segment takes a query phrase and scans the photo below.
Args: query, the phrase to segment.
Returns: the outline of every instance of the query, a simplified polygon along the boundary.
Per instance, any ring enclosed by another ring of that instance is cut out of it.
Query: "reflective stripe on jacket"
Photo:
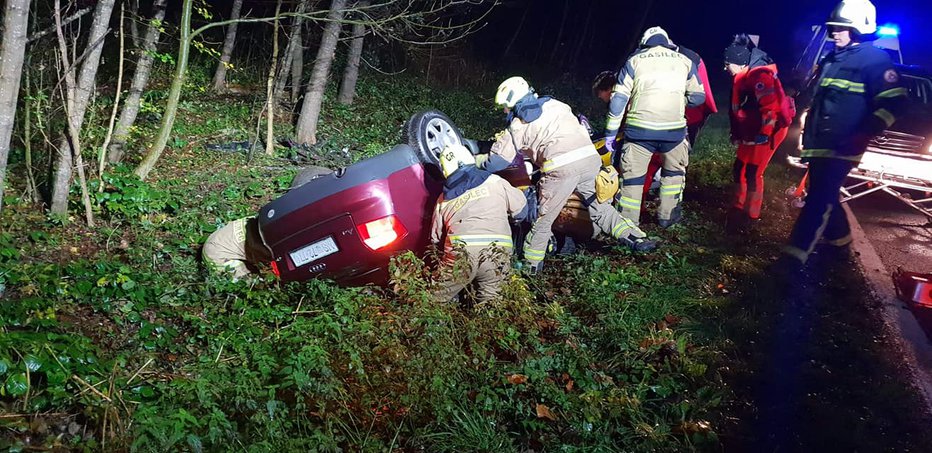
[[[641,49],[634,53],[619,72],[617,82],[613,89],[606,129],[606,136],[613,136],[621,126],[622,118],[626,117],[624,133],[626,139],[641,140],[678,141],[685,137],[686,130],[685,107],[702,105],[705,101],[705,91],[698,77],[698,67],[684,54],[663,45]]]
[[[891,126],[906,107],[908,91],[900,85],[900,78],[887,52],[865,43],[837,49],[826,56],[821,64],[819,81],[804,129],[802,157],[830,157],[858,162],[866,149],[869,139]]]
[[[490,175],[484,182],[449,200],[441,195],[435,208],[431,231],[431,241],[436,244],[442,243],[446,258],[450,257],[456,243],[466,246],[467,253],[474,253],[493,245],[505,248],[512,247],[511,232],[509,217],[521,213],[527,202],[524,194],[496,175]]]
[[[553,99],[541,104],[541,115],[529,123],[517,117],[513,118],[506,130],[498,134],[491,148],[491,153],[501,156],[506,162],[513,162],[518,152],[523,152],[537,168],[543,168],[546,162],[559,158],[559,156],[588,147],[593,155],[597,155],[587,131],[567,104]]]

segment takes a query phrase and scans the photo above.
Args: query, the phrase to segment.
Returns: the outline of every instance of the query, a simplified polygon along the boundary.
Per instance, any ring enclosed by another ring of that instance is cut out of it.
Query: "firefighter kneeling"
[[[510,264],[513,248],[509,216],[520,222],[526,215],[526,200],[523,193],[498,176],[476,168],[474,156],[462,145],[451,145],[440,152],[441,167],[445,180],[443,191],[436,204],[431,231],[431,242],[442,246],[443,252],[440,269],[440,288],[435,291],[437,301],[447,302],[465,289],[471,290],[468,295],[478,303],[488,302],[498,297],[502,285],[510,272]]]

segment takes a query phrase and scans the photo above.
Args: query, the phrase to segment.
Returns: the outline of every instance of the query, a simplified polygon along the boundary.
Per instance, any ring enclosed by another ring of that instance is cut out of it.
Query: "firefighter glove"
[[[606,135],[604,141],[605,139],[605,145],[604,143],[605,148],[609,153],[614,154],[615,150],[615,142],[616,136],[614,135]]]
[[[475,154],[476,167],[482,169],[484,169],[488,160],[490,155],[488,154],[477,154],[476,156]]]

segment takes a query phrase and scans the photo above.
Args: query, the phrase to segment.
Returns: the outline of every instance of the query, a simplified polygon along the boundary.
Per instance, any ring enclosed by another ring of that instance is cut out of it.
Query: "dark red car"
[[[316,178],[264,206],[258,215],[261,236],[274,257],[273,268],[283,281],[299,281],[318,277],[329,278],[346,285],[381,284],[387,281],[389,259],[397,252],[410,250],[422,256],[429,244],[429,229],[436,201],[442,189],[443,180],[438,168],[440,151],[449,144],[465,144],[478,154],[477,144],[465,140],[449,118],[436,110],[413,115],[405,127],[406,144],[400,144],[387,152]],[[586,210],[570,203],[554,226],[556,233],[583,231],[573,236],[591,237],[592,228]],[[515,165],[498,174],[517,187],[532,185],[524,165]]]

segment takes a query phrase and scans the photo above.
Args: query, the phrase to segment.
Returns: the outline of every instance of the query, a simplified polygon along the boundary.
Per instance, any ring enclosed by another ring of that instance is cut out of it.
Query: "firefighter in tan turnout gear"
[[[551,235],[551,227],[563,207],[575,190],[588,208],[590,216],[597,227],[636,251],[650,251],[656,246],[632,221],[624,218],[607,202],[596,200],[595,182],[601,167],[601,160],[586,131],[567,105],[549,97],[538,97],[524,78],[512,77],[500,84],[495,99],[496,104],[503,107],[507,116],[508,128],[497,136],[490,153],[481,166],[494,173],[508,166],[519,152],[524,154],[542,174],[538,184],[539,213],[524,243],[524,260],[532,271],[540,270]]]
[[[629,57],[625,65],[619,72],[609,105],[609,113],[606,128],[606,146],[612,149],[624,117],[625,123],[621,162],[622,185],[619,203],[622,215],[638,224],[640,215],[642,193],[648,165],[654,152],[664,156],[661,171],[660,204],[658,211],[658,223],[665,228],[677,223],[682,217],[680,203],[684,187],[689,148],[685,108],[703,105],[706,96],[698,75],[698,67],[689,57],[679,52],[662,27],[653,27],[644,32],[639,49]]]
[[[443,150],[440,157],[442,172],[445,178],[443,190],[435,209],[431,231],[431,241],[443,247],[440,288],[435,293],[437,300],[445,302],[452,299],[465,289],[470,290],[476,303],[483,303],[498,297],[502,285],[509,274],[513,247],[509,216],[519,221],[526,215],[526,199],[523,193],[501,178],[476,167],[474,156],[463,145],[452,145]]]
[[[258,220],[254,217],[244,217],[230,222],[212,233],[204,244],[202,250],[202,259],[210,272],[224,273],[238,279],[258,270],[257,264],[262,262],[269,263],[273,258],[270,251],[264,244],[258,228]],[[294,189],[324,174],[330,173],[328,169],[320,167],[307,167],[296,175],[289,190]]]
[[[210,271],[230,272],[234,279],[241,278],[255,271],[257,263],[264,262],[269,263],[272,259],[271,253],[263,243],[258,228],[258,223],[256,217],[247,217],[232,221],[217,230],[209,236],[203,247],[202,258]]]

